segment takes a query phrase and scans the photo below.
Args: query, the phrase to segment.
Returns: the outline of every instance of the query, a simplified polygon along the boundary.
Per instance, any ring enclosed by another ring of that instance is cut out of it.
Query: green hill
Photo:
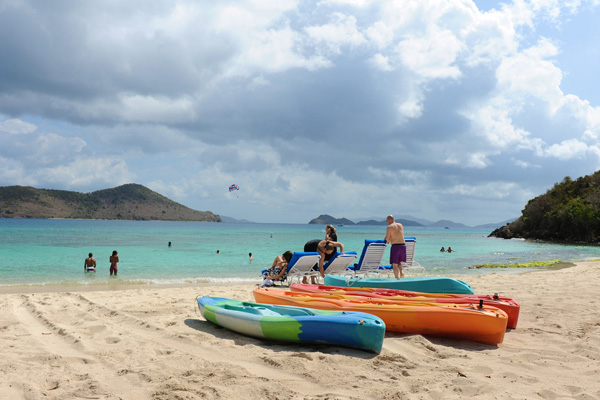
[[[173,201],[139,184],[126,184],[115,188],[102,190],[86,194],[77,192],[17,186],[0,187],[0,217],[9,218],[49,218],[84,219],[149,220],[221,222],[221,217],[209,211],[196,211]]]
[[[569,242],[598,243],[600,239],[600,170],[593,174],[581,177],[576,180],[567,177],[544,194],[529,201],[522,211],[522,215],[515,221],[493,231],[490,236],[505,238],[522,238],[561,242]]]
[[[309,224],[320,224],[324,225],[328,224],[337,225],[343,224],[346,225],[352,225],[356,224],[352,221],[346,218],[335,218],[327,214],[322,214],[322,215],[309,221]]]

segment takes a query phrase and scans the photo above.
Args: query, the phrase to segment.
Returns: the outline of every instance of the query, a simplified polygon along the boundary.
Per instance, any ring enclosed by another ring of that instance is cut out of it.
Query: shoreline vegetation
[[[600,170],[592,174],[573,180],[567,176],[544,194],[530,200],[522,211],[522,215],[516,220],[491,232],[489,236],[507,239],[518,238],[541,240],[557,243],[586,244],[600,244]]]

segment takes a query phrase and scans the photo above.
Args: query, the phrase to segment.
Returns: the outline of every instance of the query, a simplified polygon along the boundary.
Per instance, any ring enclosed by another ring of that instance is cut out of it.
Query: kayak
[[[295,292],[324,293],[361,296],[377,298],[385,298],[391,300],[399,301],[449,303],[462,304],[478,304],[480,300],[483,300],[483,304],[496,307],[506,312],[508,317],[507,328],[512,329],[516,329],[519,316],[520,308],[520,303],[512,298],[496,294],[492,295],[480,295],[433,293],[429,293],[401,290],[380,288],[344,287],[304,284],[292,284],[289,289]]]
[[[203,317],[210,322],[239,333],[254,337],[282,341],[315,344],[327,344],[354,348],[380,354],[385,333],[385,323],[378,317],[368,314],[343,310],[326,311],[300,307],[274,305],[245,302],[226,298],[205,296],[197,298],[198,306]]]
[[[388,331],[465,339],[494,345],[503,342],[508,317],[505,312],[497,308],[481,304],[475,305],[435,303],[399,303],[380,298],[372,299],[361,296],[333,295],[328,294],[295,292],[277,289],[257,288],[253,292],[256,301],[263,303],[307,307],[325,310],[350,311],[357,311],[369,313],[379,317],[383,320]]]
[[[437,293],[475,294],[470,285],[463,281],[447,277],[410,277],[398,279],[392,278],[367,278],[347,277],[328,274],[324,279],[324,284],[328,286],[336,286],[386,288],[390,289],[407,290],[420,292]]]

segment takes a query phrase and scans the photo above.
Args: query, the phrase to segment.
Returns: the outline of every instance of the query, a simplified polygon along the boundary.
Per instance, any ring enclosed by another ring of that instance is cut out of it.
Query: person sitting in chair
[[[270,268],[266,270],[263,276],[264,280],[262,286],[266,286],[267,281],[271,281],[271,283],[276,280],[284,281],[287,278],[288,266],[293,254],[292,252],[288,250],[281,255],[276,256]]]

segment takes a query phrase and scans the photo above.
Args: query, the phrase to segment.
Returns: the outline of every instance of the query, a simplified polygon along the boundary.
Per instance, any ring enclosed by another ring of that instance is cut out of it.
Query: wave
[[[175,286],[179,285],[184,286],[197,284],[202,285],[213,284],[217,285],[222,284],[243,284],[260,283],[260,279],[252,278],[230,277],[198,277],[194,278],[156,278],[148,279],[144,278],[136,279],[131,279],[109,278],[72,280],[50,281],[0,283],[0,288],[22,288],[31,289],[38,288],[48,290],[67,290],[73,287],[83,287],[87,290],[124,287],[133,286]]]

